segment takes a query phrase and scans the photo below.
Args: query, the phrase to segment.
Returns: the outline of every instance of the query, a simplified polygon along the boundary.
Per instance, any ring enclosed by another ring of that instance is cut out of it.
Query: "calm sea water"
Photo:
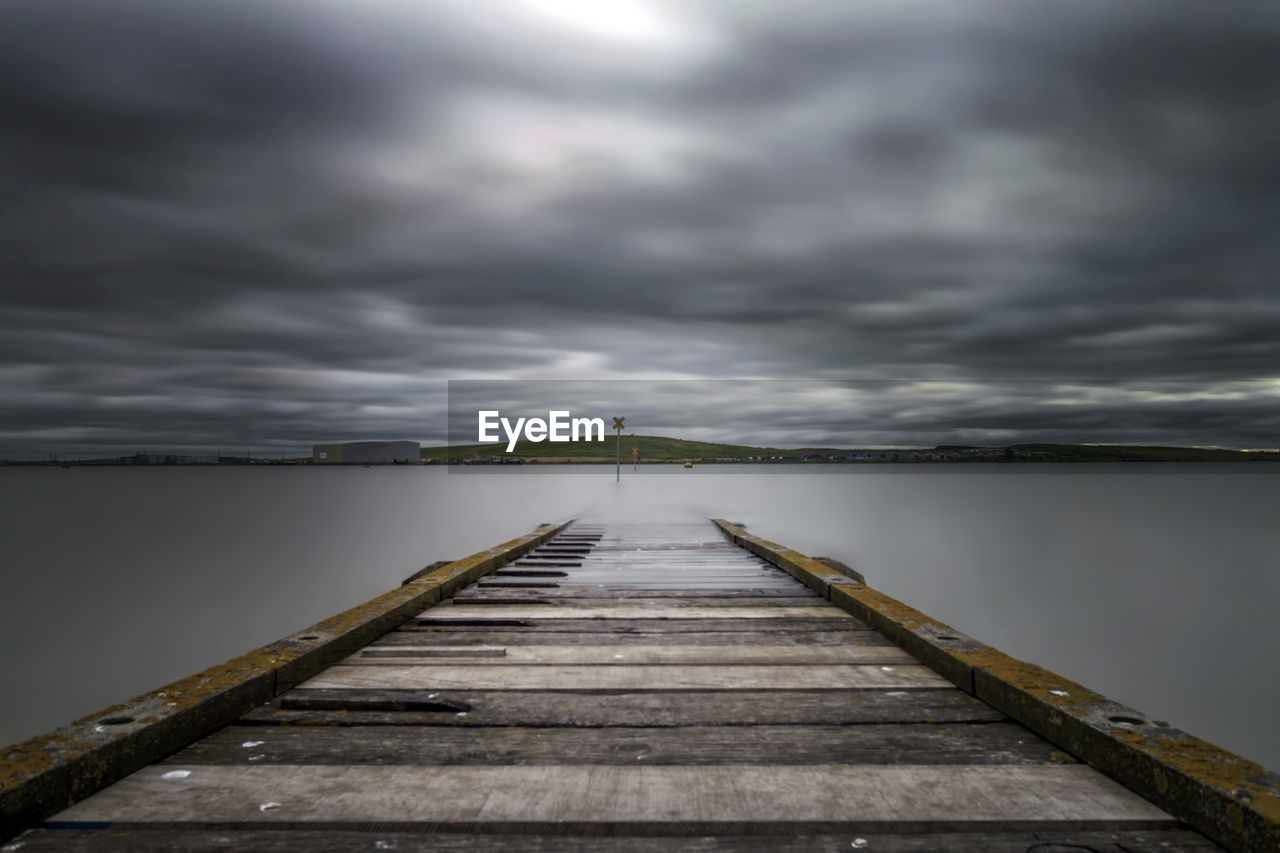
[[[25,738],[253,648],[383,592],[430,561],[464,556],[546,523],[574,516],[643,521],[721,516],[747,524],[753,532],[811,554],[834,557],[860,569],[870,584],[1014,656],[1037,662],[1135,708],[1274,768],[1280,768],[1273,721],[1280,694],[1274,663],[1280,650],[1280,574],[1279,477],[1249,465],[1065,466],[746,466],[646,466],[615,483],[611,467],[449,470],[438,468],[0,469],[0,538],[4,564],[0,597],[0,744]]]

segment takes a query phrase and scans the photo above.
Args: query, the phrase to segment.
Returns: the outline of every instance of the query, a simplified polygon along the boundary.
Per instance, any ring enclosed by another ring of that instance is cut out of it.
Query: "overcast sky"
[[[0,455],[154,449],[297,451],[316,441],[392,438],[444,441],[447,379],[756,378],[807,380],[776,396],[717,384],[716,409],[748,412],[708,434],[709,407],[635,398],[627,415],[634,430],[774,444],[915,445],[1053,440],[1275,447],[1280,437],[1280,5],[1252,0],[1011,0],[700,0],[680,3],[633,0],[217,0],[2,0],[0,21]]]

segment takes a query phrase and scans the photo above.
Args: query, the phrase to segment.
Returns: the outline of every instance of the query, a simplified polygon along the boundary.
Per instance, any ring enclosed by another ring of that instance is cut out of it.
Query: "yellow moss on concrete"
[[[851,582],[837,585],[842,593],[858,601],[883,616],[908,628],[915,629],[926,626],[940,630],[944,633],[952,630],[949,626],[893,598],[862,584]]]
[[[1118,731],[1111,734],[1128,747],[1159,762],[1153,773],[1156,790],[1169,789],[1169,772],[1216,788],[1225,795],[1237,799],[1280,828],[1280,788],[1267,781],[1276,778],[1260,765],[1197,738],[1182,734],[1167,736],[1136,731]]]
[[[1226,815],[1234,832],[1239,833],[1243,833],[1244,829],[1244,812],[1237,804],[1230,804],[1226,810]]]

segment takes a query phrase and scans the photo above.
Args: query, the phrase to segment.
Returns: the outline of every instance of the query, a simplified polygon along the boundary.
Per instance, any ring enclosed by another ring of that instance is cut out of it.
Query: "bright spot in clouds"
[[[553,23],[594,36],[611,39],[639,41],[651,41],[660,40],[671,34],[672,26],[654,9],[653,5],[635,0],[525,0],[527,5]]]

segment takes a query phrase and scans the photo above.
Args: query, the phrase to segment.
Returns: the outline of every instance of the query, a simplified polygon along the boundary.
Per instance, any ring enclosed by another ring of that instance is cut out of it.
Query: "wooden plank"
[[[580,565],[565,569],[571,577],[586,578],[604,578],[606,583],[611,578],[634,578],[653,577],[668,580],[688,580],[703,576],[713,581],[724,578],[759,578],[765,581],[780,581],[784,585],[797,582],[773,567],[749,565],[688,564],[683,562],[675,564],[657,563],[608,563],[600,561],[585,560]]]
[[[917,690],[616,692],[604,696],[591,692],[377,690],[312,689],[292,691],[241,718],[243,722],[267,725],[302,723],[336,725],[533,726],[589,727],[637,725],[656,726],[785,724],[804,725],[856,725],[869,723],[954,722],[996,722],[1006,719],[1000,713],[956,688]],[[436,700],[452,701],[470,708],[465,718],[452,713],[374,712],[373,703],[419,702],[434,694]],[[340,711],[281,710],[286,703],[304,703],[310,700],[324,701]]]
[[[718,827],[769,824],[779,827],[825,822],[902,832],[918,829],[951,830],[973,827],[1036,829],[1174,828],[1176,820],[1084,765],[930,766],[905,765],[725,766],[682,767],[597,765],[465,767],[269,765],[192,767],[189,774],[177,778],[172,765],[149,766],[53,817],[59,823],[210,821],[273,823],[321,821],[472,823],[478,826],[509,823],[599,826],[605,824],[699,822]]]
[[[718,607],[682,607],[618,604],[575,607],[533,605],[502,607],[481,607],[473,605],[458,605],[434,607],[420,614],[420,618],[428,618],[434,621],[475,618],[496,619],[622,619],[800,619],[845,620],[853,618],[833,605],[826,604],[806,606],[747,606],[734,608]]]
[[[583,562],[595,568],[604,570],[634,567],[678,570],[687,569],[741,570],[784,573],[764,560],[752,557],[744,557],[732,554],[698,555],[671,551],[667,552],[622,553],[603,554],[595,553],[578,557],[564,558]],[[527,556],[521,559],[531,559]]]
[[[428,665],[389,665],[369,666],[335,665],[299,686],[303,688],[530,690],[663,690],[706,689],[761,690],[878,688],[905,689],[949,686],[945,680],[927,668],[917,665],[890,666],[832,665],[794,666],[616,666],[612,665],[580,666],[503,665],[455,666],[435,663]]]
[[[702,569],[733,571],[782,572],[764,560],[730,554],[698,556],[679,552],[650,552],[639,553],[592,554],[579,558],[584,563],[600,570],[641,568],[677,571]]]
[[[701,556],[697,557],[677,552],[645,552],[641,553],[582,556],[580,561],[601,570],[641,568],[673,571],[700,570],[752,571],[765,573],[779,571],[764,560],[753,558],[744,558],[734,554]],[[533,555],[525,555],[521,560],[557,559],[552,557],[540,558]]]
[[[712,599],[755,598],[763,605],[779,598],[812,599],[821,597],[814,591],[797,583],[790,588],[718,589],[699,590],[695,588],[658,590],[603,588],[578,584],[558,583],[553,592],[531,591],[527,593],[509,593],[515,595],[527,594],[532,596],[559,599],[592,598],[596,599],[627,600],[638,598],[683,600],[692,596],[708,600]],[[490,589],[505,589],[511,584],[494,582],[497,575],[489,575],[464,593],[460,592],[454,600]]]
[[[818,646],[823,645],[885,646],[893,645],[877,633],[865,630],[823,631],[808,632],[801,630],[758,630],[746,635],[739,631],[628,632],[567,632],[551,630],[532,630],[519,628],[486,630],[450,630],[446,628],[412,629],[392,631],[382,636],[370,648],[397,645],[490,645],[499,646],[566,645],[600,646],[617,645],[739,645],[747,638],[770,645]]]
[[[698,726],[674,728],[624,727],[584,729],[505,727],[441,729],[424,738],[420,731],[404,727],[358,727],[288,726],[265,732],[258,726],[230,726],[177,753],[164,763],[183,766],[211,764],[541,765],[560,764],[696,765],[757,764],[800,765],[841,763],[866,764],[964,765],[1074,763],[1073,759],[1014,723],[976,724],[896,724],[856,726]]]
[[[431,663],[442,660],[452,663],[519,665],[655,665],[664,664],[695,665],[870,664],[915,665],[918,661],[895,646],[784,646],[735,644],[714,646],[682,645],[649,645],[627,649],[618,645],[604,646],[433,646],[402,645],[366,648],[344,661],[344,665],[369,665]]]
[[[606,584],[652,581],[666,583],[678,583],[685,586],[696,586],[698,581],[705,581],[708,587],[714,588],[730,585],[741,587],[766,586],[791,588],[795,581],[773,569],[738,568],[733,570],[713,567],[701,568],[682,566],[677,569],[663,569],[651,567],[613,567],[594,565],[564,568],[568,582],[582,584]]]
[[[628,531],[617,537],[606,534],[599,541],[587,544],[597,551],[614,550],[629,553],[669,550],[698,552],[724,553],[726,546],[732,549],[732,543],[718,533],[714,525],[708,523],[707,528],[714,538],[709,538],[704,535],[693,535],[688,531],[680,531],[671,536],[659,537],[636,536]],[[546,543],[547,547],[574,546],[565,540],[556,540]]]
[[[526,582],[520,581],[508,581],[506,582],[481,582],[476,584],[474,588],[481,589],[535,589],[539,588],[554,589],[558,588],[560,584],[550,581],[545,582],[533,581]]]
[[[464,658],[471,662],[486,659],[505,659],[507,655],[506,647],[489,645],[455,646],[441,646],[411,646],[367,647],[351,657],[346,662],[358,662],[362,659],[399,658],[430,659],[453,659]]]
[[[562,584],[589,586],[600,589],[671,591],[676,590],[701,591],[709,589],[737,590],[746,589],[766,589],[789,590],[794,588],[779,583],[775,583],[766,578],[712,578],[704,575],[677,579],[656,579],[651,576],[613,577],[589,576],[585,577],[569,575],[562,578],[542,578]]]
[[[656,579],[651,576],[639,574],[631,576],[588,576],[570,575],[560,580],[568,583],[590,585],[603,589],[665,590],[747,589],[793,589],[793,587],[766,577],[731,578],[702,575],[688,577],[664,579]]]
[[[523,598],[499,594],[490,593],[485,595],[473,595],[466,598],[465,603],[469,605],[488,606],[541,606],[552,605],[551,601],[546,599],[525,597]],[[450,606],[457,601],[450,601]]]
[[[791,596],[766,597],[756,596],[724,597],[698,594],[694,591],[676,591],[676,597],[665,598],[654,595],[659,590],[632,590],[638,594],[625,600],[628,606],[663,607],[677,609],[718,607],[723,608],[788,606],[813,606],[813,599]],[[470,590],[436,606],[437,608],[477,604],[492,606],[492,601],[507,601],[516,606],[534,602],[554,603],[558,608],[599,608],[602,598],[545,594],[534,590],[516,593],[486,589]],[[609,590],[609,599],[617,599],[617,590]]]
[[[821,619],[781,619],[757,620],[749,625],[733,620],[693,618],[651,619],[566,619],[546,620],[520,619],[506,621],[524,624],[504,625],[497,619],[477,617],[474,623],[463,625],[455,620],[437,619],[429,615],[415,618],[398,629],[402,631],[423,630],[446,630],[451,632],[501,630],[518,630],[523,633],[544,632],[566,632],[633,635],[642,634],[723,631],[732,631],[742,638],[742,630],[750,630],[754,636],[758,630],[827,632],[831,631],[870,632],[869,628],[855,618]]]
[[[706,549],[701,550],[681,549],[649,549],[635,550],[598,548],[583,559],[597,565],[608,566],[708,566],[751,569],[783,572],[768,561],[741,550],[737,552]]]
[[[669,552],[664,555],[625,555],[590,555],[582,557],[559,557],[559,560],[570,560],[581,562],[589,569],[599,571],[652,569],[678,571],[684,570],[735,571],[758,571],[766,574],[771,573],[786,576],[782,571],[764,561],[753,558],[746,560],[732,555],[714,556],[693,556],[682,553]]]
[[[277,829],[255,830],[228,827],[204,828],[188,825],[123,828],[116,826],[99,830],[38,830],[22,837],[22,853],[204,853],[211,850],[256,851],[260,853],[348,853],[353,850],[395,850],[399,853],[672,853],[674,836],[682,853],[849,853],[853,837],[850,833],[818,835],[772,834],[708,835],[704,826],[676,823],[656,837],[627,837],[563,833],[557,828],[547,828],[543,834],[528,834],[517,826],[509,833],[432,832],[430,827],[381,826],[282,831]],[[989,831],[917,834],[865,832],[863,849],[877,853],[1057,853],[1206,853],[1223,849],[1189,830],[1127,830],[1111,831]],[[650,833],[662,832],[660,828],[644,827]]]

